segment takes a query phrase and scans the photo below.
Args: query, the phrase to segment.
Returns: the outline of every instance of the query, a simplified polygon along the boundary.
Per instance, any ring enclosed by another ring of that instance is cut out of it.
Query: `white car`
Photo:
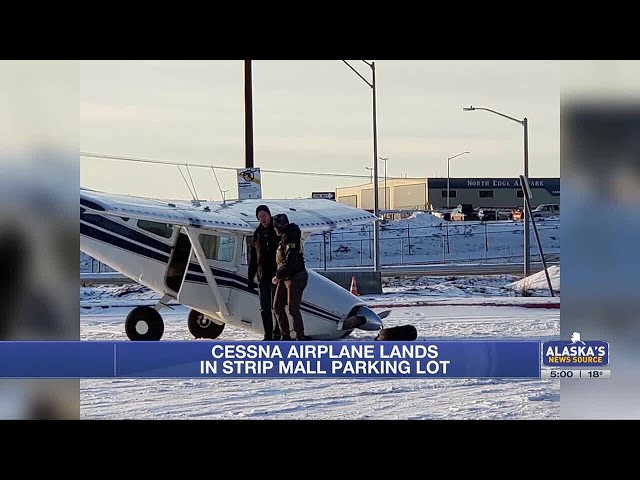
[[[534,219],[539,219],[558,216],[560,215],[560,208],[558,204],[541,204],[532,211],[532,216],[533,214]]]

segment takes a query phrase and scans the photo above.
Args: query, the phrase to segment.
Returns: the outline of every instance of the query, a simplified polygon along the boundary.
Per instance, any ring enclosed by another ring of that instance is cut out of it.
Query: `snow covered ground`
[[[389,379],[379,380],[357,379],[215,379],[135,380],[81,380],[81,418],[120,419],[534,419],[559,418],[560,393],[558,380],[424,379]],[[559,308],[523,308],[523,305],[557,306],[559,299],[541,295],[534,298],[519,297],[505,286],[519,277],[503,276],[486,277],[427,277],[386,279],[383,294],[361,297],[376,311],[393,310],[385,320],[385,326],[412,324],[418,329],[418,341],[445,339],[536,340],[559,339]],[[132,305],[153,304],[157,296],[138,285],[81,288],[81,339],[125,340],[123,321]],[[177,305],[173,311],[163,310],[166,324],[164,340],[193,340],[186,326],[187,308]],[[220,337],[226,340],[258,340],[257,335],[228,326]],[[371,340],[371,332],[357,332],[349,340]]]

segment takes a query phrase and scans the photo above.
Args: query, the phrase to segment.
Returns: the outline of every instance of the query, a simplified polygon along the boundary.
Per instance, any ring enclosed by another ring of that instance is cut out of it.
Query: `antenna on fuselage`
[[[196,190],[195,183],[191,175],[190,170],[188,164],[185,164],[185,166],[189,175],[193,188],[194,196],[194,206],[199,207],[200,205],[197,192]]]
[[[185,177],[180,167],[180,165],[177,165],[177,167],[184,180],[187,187],[189,191],[193,198],[193,202],[195,206],[199,206],[199,202],[198,202],[196,197]]]
[[[222,198],[223,200],[223,204],[227,205],[226,204],[225,201],[225,197],[224,192],[225,194],[228,190],[223,191],[221,188],[221,186],[214,168],[212,165],[210,165],[217,184],[219,190]]]

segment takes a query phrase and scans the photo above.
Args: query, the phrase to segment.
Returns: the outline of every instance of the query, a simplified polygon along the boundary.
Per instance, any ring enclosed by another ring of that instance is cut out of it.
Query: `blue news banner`
[[[193,341],[132,342],[128,341],[12,341],[0,342],[0,378],[76,378],[80,379],[123,378],[428,378],[541,378],[541,342],[531,341],[426,341],[403,342],[347,341],[266,342],[258,341]]]

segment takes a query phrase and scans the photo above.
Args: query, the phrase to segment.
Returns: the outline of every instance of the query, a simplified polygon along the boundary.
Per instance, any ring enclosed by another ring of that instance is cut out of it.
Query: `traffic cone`
[[[356,279],[355,276],[352,276],[352,280],[350,289],[350,293],[351,293],[356,296],[359,296],[357,289]]]

